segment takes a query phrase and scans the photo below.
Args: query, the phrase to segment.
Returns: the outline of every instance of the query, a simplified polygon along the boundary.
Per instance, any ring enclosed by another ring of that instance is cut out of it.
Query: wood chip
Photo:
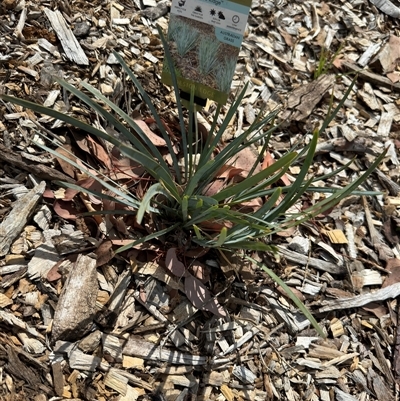
[[[44,11],[52,26],[60,41],[64,51],[66,55],[71,61],[76,63],[80,65],[89,65],[89,61],[86,55],[72,32],[68,26],[65,20],[60,11],[52,11],[48,8],[44,8]]]
[[[96,260],[92,257],[83,255],[79,255],[74,267],[71,271],[66,281],[55,312],[52,328],[52,339],[54,342],[61,339],[65,340],[74,339],[78,339],[90,329],[94,316],[98,287],[96,276]],[[85,302],[81,302],[84,298]]]
[[[26,225],[28,219],[33,212],[45,189],[45,182],[43,181],[36,186],[23,197],[18,200],[13,206],[13,208],[9,215],[3,221],[0,225],[0,256],[6,255],[9,250],[11,244],[15,238],[19,235]]]

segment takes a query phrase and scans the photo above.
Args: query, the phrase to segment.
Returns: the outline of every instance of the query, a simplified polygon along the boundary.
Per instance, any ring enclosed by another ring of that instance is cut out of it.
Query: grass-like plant
[[[314,71],[314,79],[318,79],[321,75],[328,73],[339,54],[343,49],[345,45],[346,44],[342,43],[337,50],[333,53],[326,48],[322,46],[316,69]]]
[[[195,28],[184,22],[180,22],[171,35],[176,45],[177,52],[180,57],[184,57],[187,53],[195,47],[199,37],[199,31]]]
[[[87,105],[124,138],[123,141],[101,129],[53,109],[21,99],[2,94],[0,98],[64,122],[114,145],[124,155],[142,166],[151,178],[152,183],[142,197],[99,173],[95,173],[48,146],[37,144],[44,149],[74,166],[88,176],[97,179],[109,195],[66,183],[62,183],[67,187],[124,205],[131,213],[136,213],[136,226],[132,233],[132,242],[117,251],[122,252],[137,244],[152,241],[175,243],[175,247],[184,251],[194,245],[206,248],[214,247],[220,250],[244,250],[276,251],[275,247],[269,242],[271,235],[302,223],[329,209],[356,190],[381,161],[384,155],[379,156],[358,179],[339,189],[323,188],[328,195],[305,209],[289,213],[309,191],[323,191],[312,186],[315,180],[327,179],[335,175],[337,171],[323,177],[309,176],[320,132],[325,130],[339,110],[353,87],[349,87],[344,97],[324,122],[321,128],[313,133],[310,143],[298,153],[290,149],[271,165],[263,169],[257,169],[268,147],[269,141],[275,129],[274,122],[276,112],[265,115],[261,112],[252,125],[234,140],[221,146],[222,137],[242,101],[246,90],[246,86],[229,108],[222,123],[218,126],[222,106],[217,106],[211,129],[206,138],[197,131],[194,97],[194,91],[192,87],[188,122],[184,116],[175,71],[166,40],[160,29],[160,34],[165,50],[165,56],[170,69],[177,102],[180,130],[175,136],[180,136],[179,153],[150,98],[118,52],[113,52],[125,72],[132,81],[152,114],[169,151],[169,162],[152,142],[138,123],[134,119],[95,88],[83,80],[80,84],[83,91],[58,78],[54,78],[62,87]],[[253,145],[261,136],[264,140],[264,146],[252,168],[243,180],[232,179],[225,175],[219,190],[210,194],[210,187],[221,181],[221,172],[230,170],[234,164],[238,153]],[[300,166],[300,171],[292,184],[281,186],[282,177],[294,163]],[[260,199],[261,205],[251,211],[242,211],[249,201]],[[232,76],[234,68],[231,64],[225,75]],[[145,227],[159,227],[150,233],[146,232]],[[264,269],[275,281],[280,282],[269,270]],[[187,275],[187,281],[197,285],[192,277]],[[315,326],[322,336],[324,334],[314,320]],[[304,305],[300,303],[302,312],[308,313]],[[46,137],[47,141],[55,143],[54,139]],[[112,213],[127,214],[126,210]],[[256,139],[251,139],[255,133],[259,133]],[[288,295],[295,297],[288,288]],[[172,266],[177,259],[171,258]],[[227,89],[228,78],[223,89]]]
[[[210,37],[204,37],[201,41],[199,45],[198,52],[199,66],[199,70],[202,75],[207,75],[211,73],[214,69],[218,61],[218,53],[220,46],[220,42],[217,40]]]
[[[215,77],[217,84],[219,90],[226,93],[229,92],[231,86],[232,78],[234,74],[236,67],[236,58],[232,57],[227,57],[223,63],[218,63],[214,69],[215,73]]]

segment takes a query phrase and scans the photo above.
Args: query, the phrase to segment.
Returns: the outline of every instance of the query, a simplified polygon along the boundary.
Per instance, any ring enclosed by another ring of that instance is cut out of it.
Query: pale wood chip
[[[36,186],[25,195],[18,200],[13,206],[13,208],[9,215],[4,219],[0,225],[0,256],[6,255],[13,241],[20,233],[24,228],[30,216],[33,212],[45,189],[45,182],[43,181]]]
[[[336,264],[321,260],[321,259],[314,258],[299,254],[299,253],[291,251],[283,246],[278,246],[280,252],[284,257],[292,262],[296,262],[302,265],[308,265],[317,269],[328,272],[332,274],[342,274],[346,271],[345,267],[341,264]]]
[[[133,356],[140,357],[147,360],[160,361],[166,361],[175,364],[187,364],[195,366],[200,366],[205,364],[207,359],[205,356],[198,356],[178,351],[171,351],[164,347],[160,347],[152,343],[132,337],[131,336],[123,348],[123,354]]]
[[[372,302],[379,302],[395,298],[400,295],[400,283],[396,283],[387,287],[379,289],[373,292],[360,295],[350,298],[346,298],[338,299],[334,301],[322,301],[322,307],[318,311],[322,313],[335,310],[339,310],[360,307]]]
[[[67,56],[71,61],[81,65],[89,65],[89,61],[86,55],[71,30],[68,26],[63,16],[59,10],[53,11],[45,7],[44,11],[52,26],[59,39],[64,50]]]

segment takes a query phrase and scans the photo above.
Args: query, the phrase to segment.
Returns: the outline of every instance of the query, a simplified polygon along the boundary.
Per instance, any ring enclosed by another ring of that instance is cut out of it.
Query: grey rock
[[[142,15],[151,20],[155,20],[167,14],[169,10],[169,7],[167,2],[161,2],[156,6],[147,8],[141,12]]]
[[[90,24],[87,22],[86,21],[77,23],[76,22],[73,32],[76,37],[83,37],[87,36],[90,30]]]
[[[308,255],[310,248],[310,241],[306,238],[299,236],[295,236],[292,240],[288,246],[288,248],[294,251],[304,255]]]

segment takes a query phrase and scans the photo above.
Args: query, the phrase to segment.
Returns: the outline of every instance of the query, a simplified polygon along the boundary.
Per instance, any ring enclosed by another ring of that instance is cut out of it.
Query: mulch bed
[[[397,299],[400,293],[399,207],[400,90],[399,53],[399,2],[358,0],[318,2],[254,1],[232,88],[250,83],[242,106],[229,126],[223,140],[228,141],[250,125],[261,108],[271,110],[283,106],[278,118],[284,123],[271,140],[269,152],[276,159],[296,142],[305,145],[313,128],[320,126],[329,109],[331,98],[336,105],[355,78],[354,90],[320,139],[312,173],[320,177],[358,157],[328,185],[341,187],[361,174],[386,147],[387,158],[361,189],[383,191],[383,195],[372,198],[354,195],[328,213],[272,239],[280,247],[279,255],[257,255],[284,280],[309,307],[328,336],[322,340],[277,285],[254,266],[234,257],[228,262],[211,252],[199,258],[205,283],[228,314],[224,319],[194,307],[184,294],[181,282],[170,276],[164,264],[165,255],[150,244],[115,258],[108,238],[97,229],[102,225],[83,219],[68,219],[57,200],[58,180],[74,180],[65,167],[33,144],[38,130],[53,133],[61,143],[88,146],[87,155],[94,155],[95,142],[55,121],[0,101],[0,400],[108,400],[128,401],[145,398],[174,400],[257,400],[387,401],[397,399],[400,370]],[[96,117],[54,82],[53,73],[76,85],[85,79],[116,102],[125,102],[132,112],[142,112],[143,120],[148,116],[140,98],[123,76],[110,51],[118,50],[141,81],[168,124],[177,124],[173,92],[160,82],[163,52],[155,27],[157,23],[167,29],[169,2],[48,2],[5,0],[0,5],[0,91],[48,105],[96,124]],[[198,119],[205,126],[211,122],[215,106],[210,104]],[[288,174],[295,178],[299,168],[293,165]],[[65,21],[61,28],[54,26],[56,19]]]

